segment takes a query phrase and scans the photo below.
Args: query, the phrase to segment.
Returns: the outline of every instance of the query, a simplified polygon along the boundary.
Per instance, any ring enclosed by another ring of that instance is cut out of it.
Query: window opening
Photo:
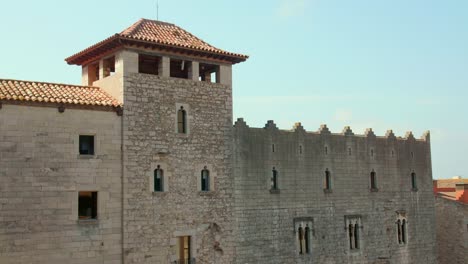
[[[80,135],[79,138],[79,154],[82,155],[94,155],[95,151],[94,144],[95,143],[94,136],[90,135]]]
[[[345,227],[346,227],[348,235],[349,246],[350,250],[355,250],[360,248],[360,229],[359,231],[360,225],[360,217],[358,216],[352,216],[350,217],[346,217],[346,223]]]
[[[271,189],[274,190],[278,190],[278,173],[274,166],[273,168],[272,171],[271,185]]]
[[[159,69],[161,62],[161,57],[142,54],[139,54],[139,59],[138,57],[139,63],[138,67],[139,73],[159,75]]]
[[[202,81],[215,83],[219,83],[219,65],[215,65],[211,64],[200,63],[199,66],[199,80]]]
[[[95,64],[90,64],[88,67],[88,85],[91,86],[92,86],[94,82],[100,79],[99,72],[99,63],[93,63]]]
[[[348,155],[351,156],[352,154],[352,149],[350,148],[348,148]]]
[[[103,77],[113,76],[115,73],[115,56],[113,56],[109,58],[103,60],[103,66],[104,70]]]
[[[208,191],[210,190],[209,185],[210,185],[209,180],[209,169],[208,171],[206,165],[203,170],[201,172],[201,191]]]
[[[416,175],[413,171],[411,174],[411,181],[412,189],[415,190],[417,189]]]
[[[325,155],[328,155],[328,147],[325,147]]]
[[[178,133],[183,133],[183,134],[187,133],[186,111],[184,109],[182,105],[178,111]]]
[[[298,231],[299,247],[299,254],[304,254],[303,246],[304,246],[303,242],[304,236],[302,227],[299,227]]]
[[[191,66],[191,62],[189,61],[173,59],[171,59],[170,62],[170,77],[188,79],[188,74],[189,70],[188,70]]]
[[[272,151],[274,154],[275,150],[275,144],[272,144]]]
[[[370,174],[370,184],[371,189],[375,190],[376,188],[377,190],[376,179],[376,175],[375,171],[372,171]]]
[[[79,192],[78,203],[78,216],[79,220],[82,220],[97,219],[97,192],[85,191],[81,191]]]
[[[302,145],[299,145],[299,153],[302,154]]]
[[[401,235],[402,243],[406,244],[406,219],[403,219],[402,222],[401,231]]]
[[[164,178],[163,170],[161,169],[159,165],[158,164],[157,169],[154,170],[154,191],[157,192],[163,192],[164,190],[163,186]]]
[[[328,167],[325,171],[325,189],[327,190],[331,190],[331,179],[330,170],[329,172]]]
[[[306,225],[305,232],[304,240],[305,244],[305,250],[306,254],[309,254],[310,252],[309,246],[310,236],[309,238],[310,234],[310,228],[307,226]]]

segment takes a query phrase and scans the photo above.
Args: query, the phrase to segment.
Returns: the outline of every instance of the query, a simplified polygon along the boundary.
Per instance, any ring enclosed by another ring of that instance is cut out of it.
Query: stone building
[[[435,263],[434,205],[429,133],[417,140],[410,132],[405,138],[397,137],[390,131],[383,137],[376,136],[369,128],[364,135],[355,135],[348,126],[340,133],[333,135],[324,124],[317,132],[308,132],[298,123],[291,131],[279,130],[272,120],[263,128],[251,128],[240,118],[232,125],[232,65],[247,60],[247,56],[215,48],[175,25],[143,18],[130,27],[66,59],[67,63],[82,66],[82,86],[2,79],[0,86],[0,263],[375,263]]]

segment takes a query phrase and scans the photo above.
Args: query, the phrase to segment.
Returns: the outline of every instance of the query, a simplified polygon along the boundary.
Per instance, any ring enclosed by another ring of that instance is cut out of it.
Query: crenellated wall
[[[250,128],[241,118],[234,124],[234,150],[235,210],[238,237],[236,263],[429,263],[435,263],[435,234],[427,231],[434,228],[434,198],[432,194],[432,180],[429,132],[418,140],[409,132],[405,138],[396,137],[390,130],[384,137],[377,137],[369,128],[364,135],[355,135],[348,126],[339,134],[332,134],[324,124],[318,132],[306,132],[299,122],[291,131],[279,130],[272,120],[263,128]],[[311,219],[312,225],[311,250],[309,254],[299,255],[297,233],[294,223],[301,219]],[[349,250],[345,218],[359,216],[361,223],[360,250]],[[404,245],[398,244],[396,222],[399,215],[407,218],[408,242]],[[273,166],[278,174],[278,190],[270,191]],[[331,173],[331,190],[324,190],[326,169]],[[374,170],[376,177],[376,189],[370,189],[370,174]],[[416,175],[416,189],[412,188],[411,173]]]

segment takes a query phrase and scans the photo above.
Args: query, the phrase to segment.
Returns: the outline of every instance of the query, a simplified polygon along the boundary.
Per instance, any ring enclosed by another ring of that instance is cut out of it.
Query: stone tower
[[[232,89],[231,68],[233,64],[247,60],[247,56],[231,53],[215,48],[175,25],[158,21],[141,19],[126,30],[66,59],[69,64],[82,65],[82,85],[98,86],[123,103],[122,134],[123,246],[123,263],[231,263],[233,258],[232,214],[233,198],[232,161]]]

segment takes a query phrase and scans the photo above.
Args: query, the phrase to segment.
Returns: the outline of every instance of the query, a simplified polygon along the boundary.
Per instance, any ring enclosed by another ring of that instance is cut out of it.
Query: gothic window
[[[415,191],[417,190],[417,183],[416,174],[417,173],[413,172],[411,174],[411,182],[412,190]]]
[[[278,187],[278,172],[275,168],[274,166],[272,170],[271,186],[271,190],[276,190],[280,189]]]
[[[163,171],[160,167],[158,164],[157,169],[154,170],[154,192],[163,192],[164,190],[163,184],[164,180],[164,175]]]
[[[206,165],[203,170],[201,172],[201,191],[210,191],[210,176],[209,169],[208,171]]]
[[[360,249],[360,236],[361,220],[360,216],[345,216],[346,229],[348,238],[349,249],[352,250],[356,250]]]
[[[306,255],[311,254],[311,245],[312,241],[311,240],[313,223],[313,219],[309,217],[307,217],[301,218],[303,217],[294,219],[294,224],[296,235],[297,243],[296,241],[297,252],[301,255]]]
[[[376,175],[375,171],[373,170],[370,174],[370,189],[373,190],[377,190]]]
[[[331,190],[331,174],[329,170],[328,171],[328,167],[325,171],[325,184],[324,189],[327,190]]]
[[[187,123],[186,110],[181,106],[177,113],[178,130],[178,133],[186,134],[187,132]]]
[[[407,222],[406,217],[404,212],[397,212],[397,219],[396,223],[397,227],[397,238],[398,244],[403,245],[405,245],[407,242]]]

